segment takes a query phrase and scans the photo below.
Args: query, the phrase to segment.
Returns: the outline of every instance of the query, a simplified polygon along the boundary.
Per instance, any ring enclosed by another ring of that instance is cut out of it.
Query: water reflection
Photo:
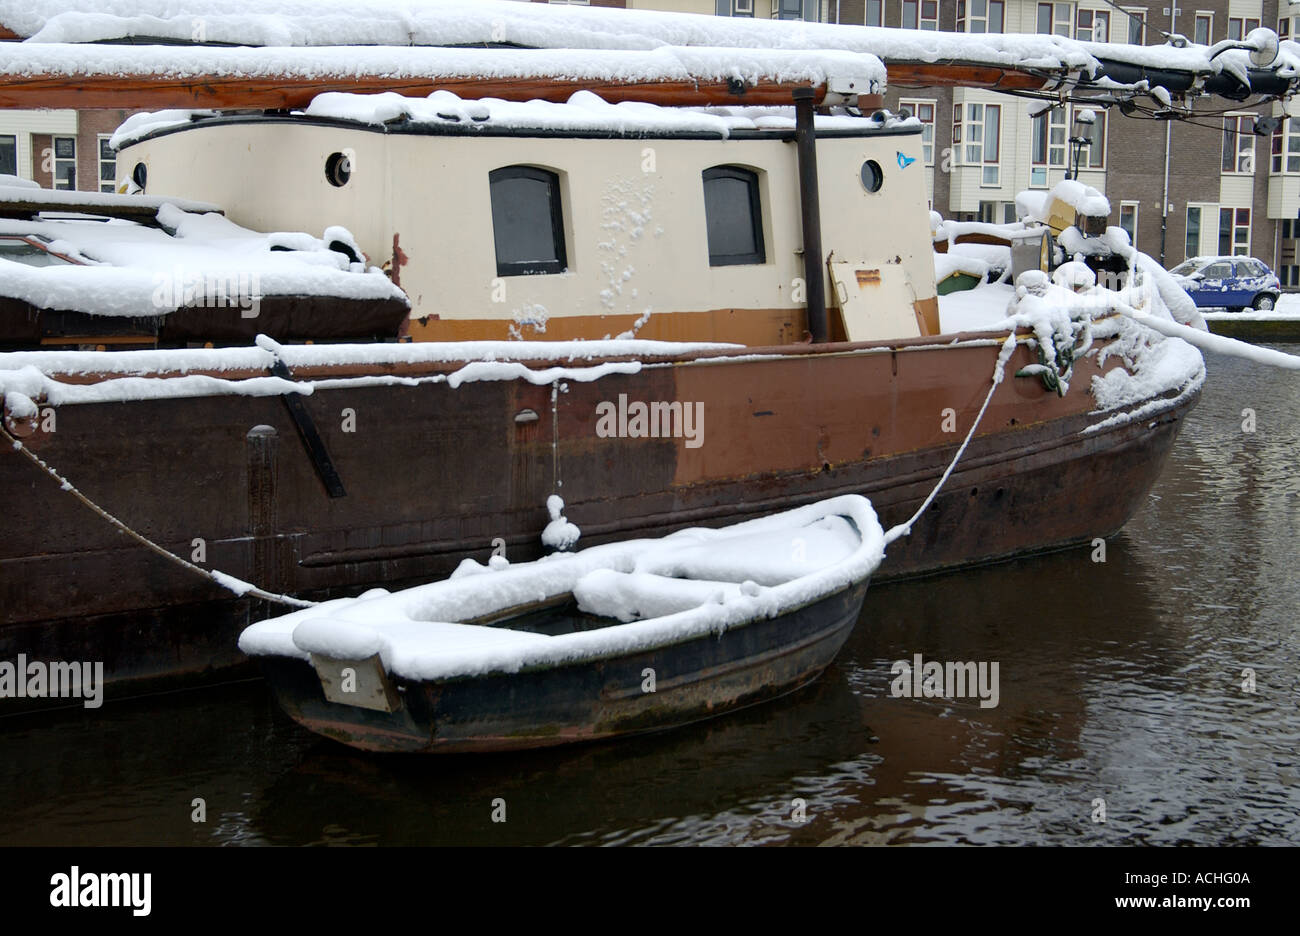
[[[728,718],[659,736],[527,755],[415,758],[363,756],[305,733],[279,713],[260,684],[106,705],[102,710],[0,720],[0,843],[350,844],[899,843],[1293,843],[1300,840],[1300,646],[1296,622],[1300,585],[1293,561],[1300,506],[1300,381],[1292,375],[1211,357],[1209,383],[1156,490],[1099,563],[1087,548],[871,590],[860,625],[823,681],[787,698]],[[969,700],[893,698],[890,665],[918,653],[931,660],[999,662],[1000,704],[988,710]],[[191,822],[195,796],[206,801],[207,822]],[[506,822],[492,822],[493,799],[505,801]],[[1242,431],[1247,408],[1255,410],[1255,433]],[[1242,690],[1248,669],[1257,683],[1254,695]],[[1094,822],[1099,799],[1105,801],[1106,823]]]

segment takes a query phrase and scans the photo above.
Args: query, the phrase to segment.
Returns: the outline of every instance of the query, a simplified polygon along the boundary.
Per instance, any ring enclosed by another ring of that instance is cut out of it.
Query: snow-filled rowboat
[[[852,494],[720,529],[691,529],[659,539],[616,543],[517,565],[496,558],[485,567],[469,559],[447,580],[392,593],[378,589],[354,599],[338,599],[253,625],[240,636],[241,649],[260,658],[281,705],[296,721],[316,732],[358,748],[375,751],[469,752],[533,748],[661,730],[729,712],[788,693],[815,679],[832,662],[860,614],[869,577],[883,559],[884,535],[868,500]]]

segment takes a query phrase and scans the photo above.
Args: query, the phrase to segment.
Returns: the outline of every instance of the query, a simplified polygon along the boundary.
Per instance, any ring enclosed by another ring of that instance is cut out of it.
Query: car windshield
[[[1197,267],[1199,261],[1193,260],[1187,260],[1173,269],[1171,272],[1177,275],[1187,275],[1194,271]]]

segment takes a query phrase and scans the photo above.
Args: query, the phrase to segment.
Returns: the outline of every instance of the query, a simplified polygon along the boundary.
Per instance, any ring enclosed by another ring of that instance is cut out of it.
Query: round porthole
[[[874,160],[868,160],[863,163],[861,170],[861,180],[864,187],[868,192],[873,193],[878,192],[883,183],[883,172],[879,163]]]
[[[328,182],[335,187],[341,187],[347,184],[351,175],[351,160],[347,154],[340,152],[334,152],[327,158],[325,166],[325,175]]]
[[[132,170],[131,177],[132,181],[143,191],[146,189],[147,179],[147,166],[142,162],[135,164]]]

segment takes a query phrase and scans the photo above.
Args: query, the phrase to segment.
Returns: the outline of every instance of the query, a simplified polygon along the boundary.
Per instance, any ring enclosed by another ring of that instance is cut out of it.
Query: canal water
[[[0,840],[4,844],[881,844],[1300,844],[1300,573],[1296,562],[1300,515],[1300,376],[1208,355],[1209,380],[1156,489],[1127,529],[1106,544],[1104,563],[1088,548],[872,589],[859,625],[835,664],[817,684],[785,699],[731,717],[657,736],[527,755],[411,758],[364,756],[309,734],[281,715],[260,683],[106,704],[102,709],[0,719]],[[891,694],[894,661],[929,660],[998,663],[999,704],[983,709],[978,699],[906,698]],[[193,822],[200,798],[206,821]]]

